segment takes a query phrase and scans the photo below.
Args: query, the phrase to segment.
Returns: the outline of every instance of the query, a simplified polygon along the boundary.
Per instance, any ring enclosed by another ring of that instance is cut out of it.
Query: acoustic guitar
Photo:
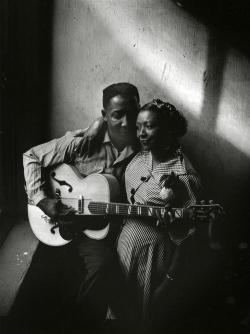
[[[82,216],[83,233],[93,239],[99,240],[105,238],[109,231],[109,222],[102,229],[84,229],[84,216],[88,215],[99,216],[145,217],[163,218],[170,213],[169,208],[157,206],[141,205],[135,205],[115,202],[119,197],[119,185],[117,180],[114,176],[105,174],[92,174],[84,178],[74,166],[63,164],[50,171],[49,178],[52,194],[64,204],[73,207],[76,216]],[[48,216],[39,208],[35,205],[29,202],[28,207],[28,216],[31,228],[36,237],[45,244],[52,246],[63,246],[72,240],[66,240],[60,233],[60,224]],[[171,213],[175,219],[174,222],[178,222],[178,218],[186,216],[195,222],[207,222],[215,219],[224,209],[218,204],[199,204],[193,205],[186,208],[171,208]]]

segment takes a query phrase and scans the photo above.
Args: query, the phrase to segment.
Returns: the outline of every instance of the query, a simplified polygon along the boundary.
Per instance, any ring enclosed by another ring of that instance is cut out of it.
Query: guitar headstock
[[[193,221],[199,221],[210,222],[218,220],[221,217],[225,215],[225,212],[223,208],[220,204],[214,203],[211,199],[207,204],[205,201],[201,201],[199,204],[191,205],[183,210],[185,210],[185,216],[189,219]]]

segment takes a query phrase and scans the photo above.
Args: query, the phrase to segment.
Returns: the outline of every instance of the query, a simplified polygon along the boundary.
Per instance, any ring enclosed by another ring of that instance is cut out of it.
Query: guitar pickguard
[[[49,173],[50,189],[53,196],[61,200],[63,204],[73,207],[78,215],[81,213],[84,227],[84,214],[91,215],[87,205],[90,200],[107,202],[114,201],[119,198],[119,188],[118,181],[112,175],[96,174],[91,174],[84,179],[80,174],[73,166],[62,164]],[[34,205],[28,204],[28,215],[31,228],[33,232],[40,241],[48,245],[55,246],[59,246],[67,244],[71,240],[65,240],[60,234],[60,225],[55,222],[40,209]],[[82,232],[89,237],[97,240],[105,238],[109,230],[109,224],[99,230],[87,228]],[[81,205],[81,212],[79,212],[79,197],[85,204],[83,208]]]

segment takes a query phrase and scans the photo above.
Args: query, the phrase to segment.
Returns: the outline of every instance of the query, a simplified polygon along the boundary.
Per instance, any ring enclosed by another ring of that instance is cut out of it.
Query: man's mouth
[[[120,135],[127,136],[131,133],[130,132],[128,129],[122,129],[119,131]]]
[[[149,140],[144,139],[140,139],[140,143],[143,145],[148,145],[149,144]]]

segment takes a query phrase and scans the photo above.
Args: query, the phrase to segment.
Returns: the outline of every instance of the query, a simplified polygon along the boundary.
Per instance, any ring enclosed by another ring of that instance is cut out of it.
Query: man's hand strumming
[[[71,219],[74,214],[74,212],[75,210],[71,207],[64,205],[60,200],[56,199],[49,198],[45,198],[41,200],[37,205],[43,212],[51,218],[53,219],[58,218],[63,218],[67,219],[67,218]]]

